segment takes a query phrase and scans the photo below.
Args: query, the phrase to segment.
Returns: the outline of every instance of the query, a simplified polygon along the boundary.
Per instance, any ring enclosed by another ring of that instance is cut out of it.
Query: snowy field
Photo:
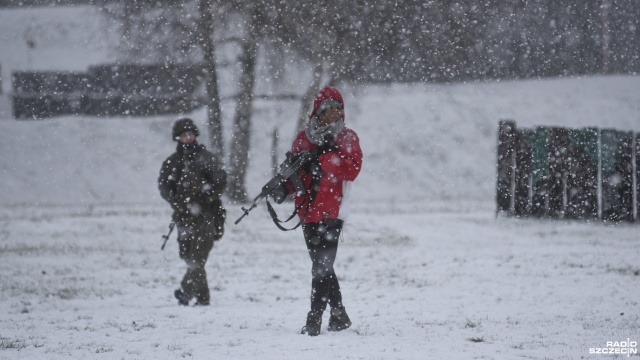
[[[0,358],[13,359],[152,359],[156,358],[241,359],[598,359],[606,356],[589,354],[589,348],[603,347],[607,341],[637,340],[640,328],[638,309],[638,255],[640,251],[637,227],[532,220],[494,219],[489,210],[450,212],[437,209],[416,212],[362,211],[352,215],[337,263],[346,304],[354,327],[339,333],[326,333],[326,315],[322,334],[314,338],[299,334],[309,307],[310,265],[300,233],[284,234],[277,230],[266,216],[252,215],[237,227],[230,226],[227,236],[217,244],[207,265],[212,293],[212,307],[179,307],[171,295],[185,267],[177,257],[177,244],[171,240],[164,252],[159,249],[169,214],[162,206],[99,206],[95,207],[27,208],[4,209],[1,216],[1,233]]]
[[[340,333],[327,333],[325,315],[322,335],[313,338],[300,334],[309,306],[311,264],[300,231],[284,233],[276,229],[262,205],[236,227],[232,222],[241,215],[240,204],[226,203],[229,215],[225,237],[215,247],[206,266],[213,298],[211,307],[179,307],[172,296],[186,267],[178,258],[175,233],[164,251],[159,250],[170,219],[169,207],[160,199],[155,183],[161,163],[175,148],[169,137],[174,116],[139,118],[64,117],[44,120],[16,121],[10,118],[8,73],[10,68],[81,70],[107,56],[105,44],[78,9],[0,12],[0,57],[5,81],[0,99],[0,330],[0,359],[551,359],[627,359],[627,355],[590,354],[612,342],[640,341],[640,225],[516,219],[495,215],[497,121],[511,118],[524,128],[537,125],[593,126],[640,132],[640,76],[622,76],[441,85],[402,85],[341,88],[345,96],[347,124],[358,132],[365,155],[363,171],[350,190],[345,211],[347,223],[335,266],[353,327]],[[277,128],[282,136],[276,150],[281,158],[293,136],[299,103],[256,103],[247,185],[253,197],[271,174],[271,132]],[[233,103],[223,103],[225,138],[230,140]],[[53,18],[74,18],[74,24],[60,19],[52,33],[41,23],[44,11]],[[39,45],[31,52],[23,42],[33,36]],[[189,114],[202,128],[204,111]],[[290,210],[291,203],[277,207],[282,214]],[[57,36],[75,27],[74,36]],[[637,350],[618,346],[614,351]]]

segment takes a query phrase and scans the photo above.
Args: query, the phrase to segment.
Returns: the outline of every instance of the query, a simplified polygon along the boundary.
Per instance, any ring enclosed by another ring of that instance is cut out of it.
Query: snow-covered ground
[[[212,295],[211,307],[179,307],[172,295],[186,267],[178,258],[175,236],[161,252],[162,237],[168,229],[170,211],[157,194],[156,180],[161,161],[174,150],[169,131],[175,116],[140,118],[67,117],[28,121],[0,118],[0,334],[0,359],[145,359],[162,358],[227,359],[577,359],[626,358],[625,354],[611,355],[589,354],[609,342],[640,341],[640,231],[637,224],[610,224],[495,217],[494,187],[498,120],[508,118],[525,127],[537,125],[595,126],[640,132],[640,76],[603,76],[578,79],[533,80],[449,85],[401,85],[340,88],[345,93],[347,124],[358,132],[365,155],[362,174],[351,187],[346,211],[347,225],[336,264],[352,328],[339,333],[326,332],[327,314],[322,335],[314,338],[299,334],[309,307],[310,265],[300,230],[284,233],[276,229],[262,205],[236,226],[232,222],[241,215],[240,204],[226,203],[229,213],[226,235],[213,249],[207,268]],[[281,157],[292,138],[299,103],[256,103],[248,182],[249,194],[254,196],[270,175],[271,133],[276,127],[282,135],[277,150]],[[226,102],[224,132],[230,142],[232,104]],[[0,114],[8,114],[5,82],[5,96],[0,96]],[[204,110],[190,114],[202,128]],[[289,211],[291,203],[277,207],[282,212]]]
[[[638,229],[634,226],[505,219],[494,220],[491,211],[415,211],[400,213],[382,210],[362,211],[352,215],[345,241],[341,243],[337,265],[346,305],[354,325],[341,333],[326,333],[326,314],[323,334],[314,338],[299,334],[309,307],[310,265],[300,233],[281,234],[265,215],[253,214],[238,226],[230,225],[226,237],[217,244],[207,265],[213,300],[210,308],[179,307],[171,295],[184,270],[174,240],[160,252],[161,236],[170,213],[161,206],[114,206],[3,209],[1,217],[0,284],[0,358],[15,359],[107,358],[116,359],[192,358],[197,359],[517,359],[598,359],[604,356],[589,354],[589,348],[604,347],[607,341],[638,340],[640,317],[638,313]]]

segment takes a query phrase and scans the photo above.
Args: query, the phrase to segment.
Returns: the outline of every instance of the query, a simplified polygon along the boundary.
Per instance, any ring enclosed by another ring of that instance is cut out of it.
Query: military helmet
[[[181,118],[176,121],[173,126],[172,135],[173,140],[177,140],[180,135],[187,131],[191,131],[197,136],[199,136],[199,131],[197,127],[193,121],[189,118]]]

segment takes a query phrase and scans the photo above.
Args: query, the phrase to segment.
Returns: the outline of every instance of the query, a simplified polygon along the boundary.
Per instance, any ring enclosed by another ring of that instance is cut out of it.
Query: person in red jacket
[[[306,191],[304,194],[297,194],[295,202],[302,225],[305,241],[312,263],[312,276],[311,309],[307,316],[306,324],[301,331],[311,336],[320,335],[323,313],[329,303],[331,308],[328,327],[328,331],[340,331],[352,326],[343,304],[339,283],[333,267],[344,222],[340,217],[340,208],[342,203],[345,182],[355,181],[361,169],[363,157],[356,132],[346,127],[344,119],[344,100],[339,91],[332,87],[324,87],[315,99],[314,104],[307,127],[297,135],[292,146],[292,153],[319,148],[317,161],[299,172]]]

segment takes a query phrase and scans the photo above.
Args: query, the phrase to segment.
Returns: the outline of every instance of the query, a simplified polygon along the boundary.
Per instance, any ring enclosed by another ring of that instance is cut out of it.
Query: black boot
[[[322,316],[322,312],[310,311],[307,316],[306,325],[301,329],[301,334],[307,334],[310,336],[316,336],[320,334],[321,330]]]
[[[180,289],[176,289],[174,293],[175,298],[178,300],[178,304],[184,306],[188,306],[191,299]]]
[[[340,331],[349,328],[352,324],[348,316],[344,307],[336,307],[331,309],[331,315],[329,319],[328,331]]]
[[[209,306],[210,304],[210,299],[208,294],[206,295],[199,295],[196,297],[196,301],[195,306]]]

